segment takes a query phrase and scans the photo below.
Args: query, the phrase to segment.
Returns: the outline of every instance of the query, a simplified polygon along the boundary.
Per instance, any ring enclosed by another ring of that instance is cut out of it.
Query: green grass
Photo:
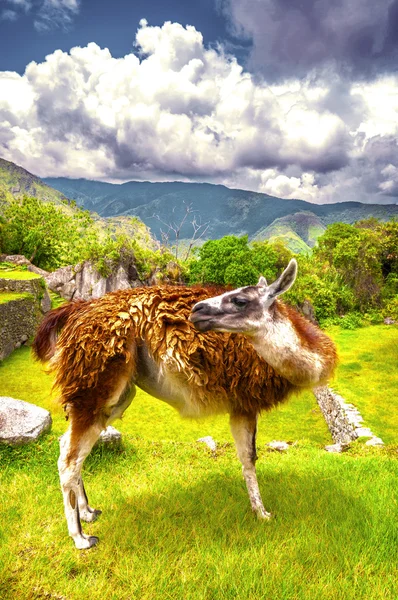
[[[367,426],[387,443],[398,443],[398,398],[397,394],[398,386],[398,325],[387,326],[383,324],[351,330],[344,330],[337,327],[330,328],[329,333],[335,341],[339,350],[340,363],[332,387],[349,402],[354,404],[360,411]]]
[[[106,600],[397,600],[398,596],[398,446],[371,449],[358,442],[342,455],[329,455],[320,446],[331,440],[311,394],[303,394],[279,409],[262,417],[260,425],[258,475],[265,505],[276,517],[269,523],[260,523],[253,517],[225,417],[195,422],[182,420],[173,409],[139,391],[124,420],[115,424],[123,433],[123,447],[116,449],[95,448],[85,463],[84,478],[91,504],[104,512],[97,522],[83,527],[88,534],[100,536],[100,545],[89,551],[77,551],[67,536],[57,472],[58,438],[67,425],[51,391],[51,380],[31,358],[27,348],[20,348],[0,364],[0,394],[18,397],[52,409],[54,421],[52,432],[33,445],[14,449],[0,445],[0,596],[2,600],[80,599]],[[393,360],[397,330],[381,326],[353,331],[333,329],[332,334],[339,346],[341,361],[334,386],[342,394],[341,384],[351,379],[350,387],[367,397],[381,362],[391,366],[382,372],[383,386],[372,402],[384,404],[383,390],[393,388]],[[267,451],[264,442],[272,438],[299,441],[284,454]],[[211,434],[219,443],[215,456],[196,438]]]
[[[27,298],[31,298],[34,299],[32,295],[28,293],[6,292],[1,292],[0,290],[0,304],[4,304],[12,301],[19,300]]]
[[[57,308],[67,302],[65,299],[55,292],[51,291],[53,290],[48,289],[47,291],[48,291],[51,301],[51,307],[52,309]]]
[[[398,473],[397,451],[359,448],[337,457],[303,443],[292,449],[285,455],[260,451],[258,472],[265,503],[277,516],[269,523],[258,522],[250,512],[247,495],[232,445],[222,445],[214,458],[205,447],[189,443],[149,441],[126,436],[123,449],[116,451],[96,449],[87,460],[85,471],[86,488],[94,505],[102,508],[104,513],[96,523],[84,527],[88,533],[101,536],[100,544],[91,551],[77,552],[66,533],[56,467],[58,445],[55,436],[51,435],[29,449],[2,450],[2,501],[0,508],[0,598],[5,599],[66,598],[70,600],[90,599],[191,600],[260,599],[299,600],[396,600],[398,593],[397,477]]]
[[[0,270],[0,278],[3,279],[24,280],[28,280],[37,279],[41,278],[41,275],[25,270]]]

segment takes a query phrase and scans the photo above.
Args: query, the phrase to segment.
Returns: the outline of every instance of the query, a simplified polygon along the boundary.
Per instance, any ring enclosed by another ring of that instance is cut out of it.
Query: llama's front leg
[[[256,440],[257,416],[250,417],[239,415],[231,415],[230,420],[230,428],[235,441],[238,457],[242,465],[242,470],[248,491],[252,509],[256,514],[259,519],[267,520],[271,518],[271,514],[265,510],[261,497],[256,474],[255,463],[257,459],[256,450]]]
[[[71,427],[61,439],[60,446],[60,456],[58,462],[58,466],[66,516],[69,534],[73,539],[78,549],[86,549],[92,547],[98,542],[98,538],[94,536],[88,536],[83,533],[80,520],[80,506],[83,512],[82,518],[87,517],[89,515],[95,515],[93,519],[89,516],[89,520],[94,520],[98,514],[98,511],[94,511],[88,506],[87,497],[84,491],[84,486],[81,477],[81,471],[84,460],[91,450],[100,433],[101,429],[100,425],[94,425],[88,428],[77,440],[71,435],[73,423]]]

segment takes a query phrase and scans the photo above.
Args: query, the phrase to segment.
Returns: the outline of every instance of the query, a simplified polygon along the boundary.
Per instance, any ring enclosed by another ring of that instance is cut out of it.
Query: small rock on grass
[[[345,447],[343,444],[339,443],[334,443],[336,444],[325,446],[325,450],[330,453],[340,453],[344,451]]]
[[[121,442],[122,436],[120,432],[115,428],[109,425],[105,430],[102,431],[98,440],[96,444],[103,444],[107,446],[118,446]]]
[[[365,445],[370,446],[383,446],[384,444],[383,440],[381,438],[374,436],[366,442]]]
[[[200,438],[196,441],[199,442],[204,443],[214,452],[216,451],[217,447],[217,445],[214,439],[210,436],[206,436],[201,438]]]
[[[270,449],[281,452],[285,451],[289,449],[289,445],[287,442],[274,440],[274,441],[268,443],[267,445]]]

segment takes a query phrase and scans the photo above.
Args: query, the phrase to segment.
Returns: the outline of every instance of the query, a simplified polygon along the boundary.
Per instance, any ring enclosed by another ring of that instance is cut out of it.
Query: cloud
[[[342,85],[336,77],[322,83],[308,79],[269,85],[243,70],[234,57],[225,54],[222,48],[206,49],[202,36],[194,27],[184,27],[176,23],[166,23],[161,27],[152,27],[142,20],[136,36],[137,53],[118,58],[93,43],[83,48],[74,48],[68,53],[57,50],[41,63],[31,63],[23,76],[13,73],[0,73],[0,155],[41,176],[66,176],[110,180],[147,179],[211,181],[287,197],[329,202],[343,200],[392,202],[397,193],[398,152],[394,144],[398,131],[398,76],[381,75],[376,81]],[[337,102],[338,95],[345,99],[342,103]]]
[[[398,56],[398,0],[304,0],[298,2],[294,0],[219,0],[221,9],[228,19],[235,35],[245,37],[252,40],[251,67],[260,70],[267,78],[275,80],[287,77],[302,77],[314,69],[318,73],[331,67],[346,76],[352,74],[368,78],[393,68]]]
[[[13,21],[17,20],[18,16],[18,13],[10,9],[6,9],[2,11],[0,16],[0,20]]]
[[[78,14],[80,7],[80,0],[44,0],[38,9],[34,23],[35,28],[40,32],[44,32],[49,31],[55,28],[68,29],[72,23],[74,17]]]
[[[0,19],[16,21],[21,15],[29,13],[33,18],[33,24],[36,30],[43,33],[58,28],[67,30],[71,25],[75,16],[79,13],[81,0],[0,0],[7,3],[10,7],[2,11]]]

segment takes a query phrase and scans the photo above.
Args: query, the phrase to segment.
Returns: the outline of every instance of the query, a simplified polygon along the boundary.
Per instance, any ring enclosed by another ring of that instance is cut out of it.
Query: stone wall
[[[358,410],[352,404],[346,403],[344,399],[326,386],[322,386],[314,389],[314,393],[321,409],[332,436],[333,440],[337,443],[344,445],[349,443],[360,437],[369,437],[375,441],[379,440],[382,444],[381,438],[376,438],[369,428],[363,426],[363,419]]]
[[[0,361],[6,357],[16,348],[23,344],[34,335],[37,327],[42,317],[37,300],[33,295],[25,293],[19,295],[15,293],[14,298],[0,304]]]
[[[0,361],[8,356],[13,350],[33,337],[43,314],[51,308],[51,301],[43,278],[39,276],[29,279],[21,279],[9,278],[0,276]]]
[[[44,279],[39,276],[32,279],[17,279],[5,278],[0,276],[0,292],[26,294],[31,294],[36,299],[40,306],[40,309],[43,314],[51,308],[51,300],[48,293]]]

